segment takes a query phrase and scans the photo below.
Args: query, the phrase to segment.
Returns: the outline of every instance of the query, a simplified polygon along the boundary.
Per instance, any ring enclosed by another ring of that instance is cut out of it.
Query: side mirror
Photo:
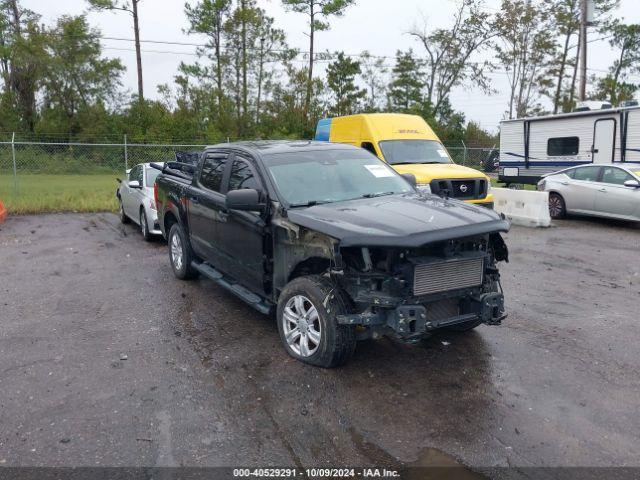
[[[626,187],[633,188],[640,188],[640,182],[636,180],[628,180],[624,182],[624,186]]]
[[[141,188],[139,181],[135,180],[133,181],[129,181],[128,184],[129,187],[134,189],[138,189]]]
[[[258,212],[262,212],[265,206],[264,204],[260,202],[260,195],[258,191],[254,189],[243,189],[239,190],[233,190],[227,193],[225,202],[227,210],[236,210]]]
[[[400,175],[411,185],[415,188],[417,185],[417,181],[415,175],[414,175],[410,173],[404,173]]]

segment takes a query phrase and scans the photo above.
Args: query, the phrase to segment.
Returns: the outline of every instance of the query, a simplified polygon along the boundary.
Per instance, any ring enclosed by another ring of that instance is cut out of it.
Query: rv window
[[[568,156],[577,155],[579,151],[579,137],[559,137],[557,138],[552,138],[548,139],[547,152],[547,156]]]

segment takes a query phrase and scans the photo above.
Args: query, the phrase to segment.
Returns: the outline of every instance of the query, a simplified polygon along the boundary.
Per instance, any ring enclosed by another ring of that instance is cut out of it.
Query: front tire
[[[319,276],[306,276],[294,279],[283,290],[278,301],[277,314],[278,328],[282,342],[288,354],[299,361],[320,367],[329,368],[337,367],[346,363],[354,352],[356,341],[355,327],[337,323],[337,315],[349,313],[348,301],[343,292],[326,278]]]
[[[150,232],[149,231],[147,219],[146,214],[144,209],[143,207],[140,211],[140,223],[141,233],[144,239],[144,240],[148,242],[152,240],[152,236]]]
[[[192,263],[195,257],[192,251],[186,235],[179,223],[174,223],[171,228],[168,237],[169,254],[171,266],[174,273],[177,278],[185,280],[197,277],[198,271],[193,268]]]
[[[551,218],[556,219],[563,219],[566,215],[566,205],[564,200],[560,194],[554,193],[550,193],[549,198],[549,211]]]

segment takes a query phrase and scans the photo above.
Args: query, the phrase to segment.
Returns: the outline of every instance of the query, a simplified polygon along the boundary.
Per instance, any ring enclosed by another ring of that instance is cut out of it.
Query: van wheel
[[[193,268],[191,264],[195,257],[192,251],[186,235],[184,231],[179,223],[174,223],[171,228],[168,237],[169,253],[171,265],[175,276],[180,279],[191,279],[198,276],[198,271]]]
[[[319,276],[306,276],[294,279],[283,290],[278,301],[277,312],[278,328],[282,342],[289,355],[302,362],[326,368],[337,367],[346,363],[354,352],[356,341],[355,327],[337,324],[337,316],[349,312],[348,301],[343,292],[326,278]]]
[[[549,211],[551,218],[556,219],[563,219],[566,215],[566,206],[564,200],[560,194],[554,193],[550,193],[549,198]]]

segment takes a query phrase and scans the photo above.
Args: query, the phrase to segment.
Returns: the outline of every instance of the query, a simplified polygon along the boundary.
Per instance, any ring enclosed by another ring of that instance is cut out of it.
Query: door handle
[[[600,188],[599,191],[601,192],[605,192],[606,194],[607,190],[606,188]]]
[[[569,182],[565,181],[561,182],[559,182],[563,185],[569,185]]]
[[[191,202],[196,204],[200,203],[200,201],[199,197],[195,196],[190,196],[189,199]]]
[[[228,218],[229,214],[229,212],[225,210],[221,210],[219,213],[219,218],[221,222],[226,222]]]

